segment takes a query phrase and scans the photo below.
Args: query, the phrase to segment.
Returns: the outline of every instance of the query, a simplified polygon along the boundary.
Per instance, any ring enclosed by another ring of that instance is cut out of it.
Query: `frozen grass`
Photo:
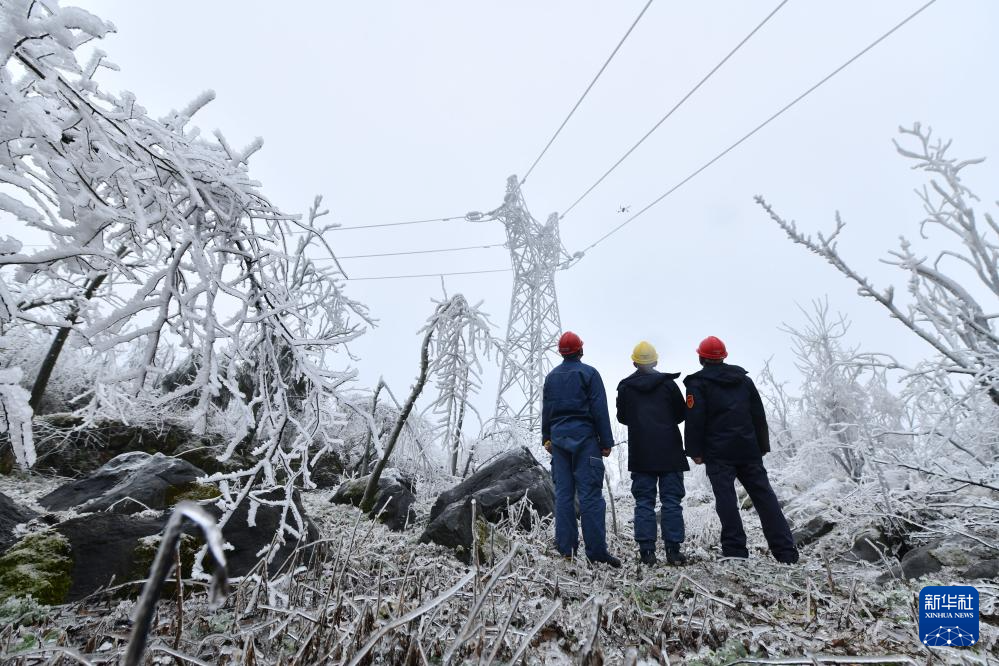
[[[878,663],[986,663],[999,644],[995,620],[998,585],[980,584],[983,617],[982,638],[976,649],[928,652],[917,640],[915,613],[919,589],[926,584],[949,582],[952,572],[946,569],[933,581],[875,583],[885,567],[853,564],[838,556],[851,542],[860,520],[844,521],[816,547],[806,548],[800,566],[778,566],[762,549],[763,541],[752,512],[745,513],[753,554],[748,561],[717,560],[711,509],[693,486],[688,508],[690,566],[647,569],[636,562],[629,523],[633,505],[627,495],[615,493],[619,536],[610,531],[611,548],[627,562],[621,571],[560,558],[552,547],[550,521],[540,519],[529,534],[500,525],[489,538],[493,557],[466,567],[441,547],[418,544],[419,528],[397,535],[350,507],[329,505],[329,491],[306,493],[306,507],[323,536],[312,548],[298,551],[275,576],[250,575],[235,584],[224,607],[210,613],[204,588],[190,583],[178,632],[176,600],[163,600],[151,633],[147,657],[191,663],[245,664],[476,663],[622,663],[753,663],[753,659],[832,655],[876,655],[884,658]],[[95,598],[83,603],[56,608],[32,625],[0,629],[3,663],[42,664],[61,654],[64,662],[113,663],[124,650],[132,602]],[[787,660],[768,663],[815,663]]]

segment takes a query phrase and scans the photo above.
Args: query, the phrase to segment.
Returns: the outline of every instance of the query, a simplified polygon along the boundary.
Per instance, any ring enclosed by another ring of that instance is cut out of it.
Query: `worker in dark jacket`
[[[656,553],[657,531],[655,509],[657,493],[661,502],[661,531],[668,563],[675,565],[686,564],[686,559],[679,549],[685,537],[681,501],[685,494],[683,473],[689,470],[678,425],[685,417],[684,397],[675,381],[679,373],[662,373],[655,370],[659,357],[653,345],[643,340],[635,346],[631,358],[637,371],[619,383],[617,391],[617,420],[628,427],[628,466],[632,480],[632,493],[635,499],[634,532],[643,564],[652,565],[657,562]]]
[[[559,349],[564,361],[549,373],[544,382],[542,410],[542,442],[552,456],[552,474],[556,492],[555,511],[555,540],[559,552],[567,558],[575,555],[579,540],[574,499],[578,497],[586,556],[592,562],[603,562],[615,567],[621,567],[621,561],[609,553],[606,545],[605,502],[602,492],[604,473],[603,458],[609,456],[614,445],[605,391],[601,377],[595,369],[581,362],[583,344],[579,336],[570,331],[563,334],[559,341]]]
[[[748,557],[746,537],[740,515],[734,483],[737,478],[746,490],[760,519],[764,534],[773,555],[780,563],[791,564],[798,561],[798,553],[788,524],[769,481],[761,456],[770,451],[768,430],[763,403],[755,386],[743,368],[723,363],[728,354],[724,343],[713,335],[701,341],[697,351],[702,367],[700,371],[685,378],[687,411],[685,433],[687,455],[697,464],[704,464],[715,496],[716,510],[721,523],[722,556],[744,558]]]

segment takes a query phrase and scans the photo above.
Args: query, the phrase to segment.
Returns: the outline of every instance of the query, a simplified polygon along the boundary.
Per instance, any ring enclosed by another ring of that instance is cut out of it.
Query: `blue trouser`
[[[705,462],[706,471],[715,495],[716,510],[721,523],[721,543],[723,556],[748,557],[746,538],[740,514],[734,482],[737,478],[746,490],[760,519],[765,538],[774,557],[780,560],[797,559],[797,552],[789,526],[771,486],[762,460],[741,462],[710,460]]]
[[[632,472],[632,493],[635,499],[634,524],[634,537],[642,550],[654,550],[657,536],[655,509],[657,490],[661,503],[661,530],[663,539],[666,544],[678,544],[683,542],[685,535],[681,501],[685,494],[683,472]]]
[[[594,438],[584,443],[577,452],[571,453],[556,446],[552,447],[552,474],[555,487],[555,540],[558,551],[566,556],[575,554],[579,541],[574,498],[578,496],[581,523],[587,558],[596,559],[602,558],[607,554],[605,516],[606,505],[602,493],[604,465],[599,446]]]

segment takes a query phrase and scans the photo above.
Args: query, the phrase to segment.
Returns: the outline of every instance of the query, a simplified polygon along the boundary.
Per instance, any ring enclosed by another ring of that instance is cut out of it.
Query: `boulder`
[[[53,605],[79,600],[113,581],[117,584],[144,579],[152,559],[146,558],[145,567],[137,566],[137,552],[142,538],[159,533],[165,522],[160,518],[146,518],[110,513],[94,513],[69,520],[53,528],[27,535],[12,546],[0,558],[0,598],[30,595],[42,603]]]
[[[216,458],[225,448],[226,442],[219,437],[196,435],[183,424],[170,421],[149,425],[138,425],[103,419],[91,424],[75,414],[49,414],[34,419],[35,443],[38,459],[33,469],[39,472],[74,478],[89,474],[120,454],[137,451],[153,454],[158,452],[183,459],[210,473],[233,470],[245,466],[247,460],[238,454],[224,464]]]
[[[64,536],[52,530],[28,535],[15,543],[0,556],[0,600],[12,597],[24,597],[29,595],[42,604],[53,605],[64,603],[71,585],[72,562],[69,542]]]
[[[403,531],[406,527],[414,524],[416,516],[413,506],[415,502],[415,479],[393,468],[386,468],[380,476],[374,507],[368,514],[373,517],[378,516],[379,520],[395,531]],[[331,501],[336,504],[359,506],[370,475],[346,481],[339,486]]]
[[[206,474],[188,462],[158,453],[151,455],[142,451],[119,455],[85,478],[66,484],[37,500],[44,507],[56,511],[74,508],[79,512],[111,511],[118,513],[136,513],[147,509],[162,510],[193,494],[200,497],[206,494],[206,488],[196,481]],[[219,492],[212,487],[209,496],[217,496]]]
[[[972,566],[976,563],[994,558],[996,554],[995,550],[974,539],[958,535],[949,535],[932,544],[932,556],[945,566],[964,567]]]
[[[52,528],[26,536],[9,548],[0,558],[0,598],[30,595],[45,604],[60,604],[79,600],[108,585],[143,581],[147,576],[160,542],[160,537],[170,512],[151,517],[105,512],[93,512],[65,521]],[[277,529],[283,507],[263,505],[257,507],[254,527],[248,525],[249,501],[244,501],[223,528],[223,536],[234,548],[226,552],[230,576],[244,576],[257,564],[259,552],[270,544]],[[272,573],[276,572],[298,545],[318,539],[318,530],[306,516],[300,499],[296,493],[293,502],[306,521],[306,529],[301,541],[286,535],[286,543],[279,548],[267,569]],[[189,576],[196,552],[204,542],[199,528],[186,522],[181,545],[182,568],[185,576]],[[277,499],[283,491],[274,491],[263,498]],[[208,510],[218,517],[222,511],[212,505]],[[138,589],[129,587],[126,593],[133,597]],[[205,563],[205,568],[211,570],[211,561]]]
[[[223,527],[223,537],[234,549],[226,551],[229,575],[234,577],[246,575],[259,561],[258,553],[270,545],[278,529],[283,510],[281,505],[258,504],[254,518],[254,525],[249,525],[250,500],[244,500]],[[293,506],[305,522],[305,533],[298,539],[286,532],[284,544],[280,546],[268,566],[269,573],[276,572],[297,547],[318,540],[319,532],[314,523],[308,518],[297,490],[292,497]],[[276,489],[260,495],[260,499],[267,501],[280,501],[285,497],[283,489]],[[219,520],[223,512],[214,504],[205,508]],[[295,522],[289,511],[285,522],[294,527]],[[189,533],[200,538],[200,534],[192,527]],[[211,565],[206,562],[205,569],[210,571]]]
[[[891,548],[887,538],[876,526],[867,528],[857,535],[849,555],[855,560],[876,563],[883,561],[881,553],[886,557],[891,557]]]
[[[8,547],[17,541],[13,533],[14,527],[19,524],[27,522],[36,517],[37,513],[25,507],[19,505],[7,496],[0,492],[0,553],[4,552]]]
[[[147,576],[153,557],[142,556],[144,538],[159,534],[165,525],[166,515],[151,518],[111,513],[94,513],[75,518],[57,525],[53,530],[64,537],[69,543],[72,563],[71,574],[71,584],[67,592],[66,601],[76,601],[111,583],[118,584],[142,580]]]
[[[434,521],[450,504],[462,503],[469,498],[476,499],[476,514],[491,522],[497,522],[506,516],[508,506],[526,497],[528,501],[541,517],[554,514],[554,487],[549,471],[543,467],[526,447],[517,447],[493,460],[460,483],[439,496],[431,509],[430,520]],[[521,526],[528,529],[531,524],[531,516],[527,511],[521,517]]]
[[[837,524],[821,516],[815,516],[808,521],[805,525],[793,531],[793,537],[796,544],[799,547],[811,544],[832,531]]]
[[[932,553],[933,545],[926,545],[908,551],[903,557],[900,564],[902,577],[907,580],[919,578],[926,575],[940,571],[943,565]]]
[[[433,542],[453,549],[461,560],[469,561],[473,545],[472,500],[475,499],[476,542],[482,545],[492,540],[488,523],[496,523],[507,517],[511,505],[525,498],[540,516],[550,516],[554,510],[554,487],[549,473],[534,457],[526,447],[517,447],[494,460],[454,487],[441,494],[432,507],[429,524],[419,539],[425,543]],[[519,514],[518,526],[524,529],[531,528],[532,512],[524,511]]]
[[[981,560],[962,571],[962,577],[966,580],[982,579],[987,580],[994,580],[999,578],[999,559]]]

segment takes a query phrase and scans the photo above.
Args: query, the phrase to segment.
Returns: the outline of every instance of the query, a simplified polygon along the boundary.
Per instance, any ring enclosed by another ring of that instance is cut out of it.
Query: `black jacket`
[[[687,390],[687,411],[685,433],[687,456],[709,460],[736,461],[757,460],[770,450],[769,435],[763,403],[756,387],[743,368],[726,364],[707,364],[698,372],[688,376],[683,380]]]
[[[684,420],[685,410],[683,396],[675,381],[679,374],[654,372],[636,372],[620,382],[617,391],[617,420],[628,426],[629,470],[635,472],[688,471],[689,467],[684,454],[682,438],[677,424]]]

